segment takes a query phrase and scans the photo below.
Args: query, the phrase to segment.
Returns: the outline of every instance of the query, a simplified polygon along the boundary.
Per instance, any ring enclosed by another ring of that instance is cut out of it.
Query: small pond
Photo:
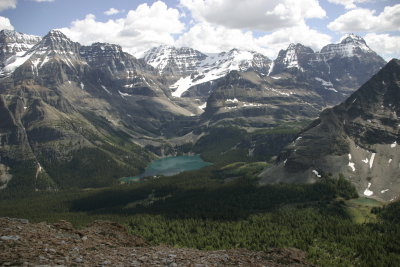
[[[211,165],[211,163],[206,162],[201,159],[200,155],[192,155],[188,156],[179,156],[169,157],[157,159],[151,162],[146,168],[144,172],[138,176],[130,177],[125,177],[120,180],[126,182],[131,182],[139,180],[144,177],[151,176],[161,175],[166,176],[170,176],[186,171],[196,170],[201,168],[207,166]]]

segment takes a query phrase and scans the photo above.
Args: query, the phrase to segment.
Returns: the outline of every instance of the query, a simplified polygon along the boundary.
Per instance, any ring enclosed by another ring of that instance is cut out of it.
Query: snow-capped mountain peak
[[[361,37],[355,34],[351,33],[346,35],[341,39],[340,43],[344,44],[349,43],[354,43],[366,45],[366,44],[365,40]]]
[[[285,69],[291,69],[296,68],[302,71],[304,67],[307,63],[309,57],[314,54],[314,51],[310,48],[298,43],[297,44],[291,43],[286,50],[281,50],[278,55],[277,59],[274,62],[274,69],[268,74],[273,74],[281,71]]]
[[[60,31],[56,30],[51,30],[33,49],[44,51],[53,51],[53,52],[62,54],[66,53],[73,54],[71,53],[79,54],[79,44],[72,41],[65,35]]]
[[[334,57],[351,57],[359,55],[361,53],[374,53],[368,46],[363,38],[354,34],[348,34],[342,39],[340,43],[336,44],[330,44],[322,48],[320,54],[325,57],[326,61]]]
[[[284,56],[283,63],[288,67],[286,68],[300,67],[299,65],[297,51],[296,47],[297,48],[296,44],[292,43],[291,43],[286,51],[285,58]]]
[[[223,52],[213,56],[209,56],[201,62],[200,66],[202,69],[215,68],[225,69],[230,71],[233,70],[245,71],[252,67],[257,68],[264,68],[269,67],[270,60],[266,57],[258,53],[253,51],[249,51],[234,49],[227,52]]]
[[[37,74],[38,70],[44,66],[49,61],[54,59],[63,61],[69,66],[73,68],[75,61],[81,61],[79,54],[79,44],[72,41],[61,32],[57,30],[51,30],[49,33],[27,51],[20,54],[16,54],[5,61],[2,73],[7,75],[12,73],[20,66],[27,62],[31,64],[32,72]]]
[[[5,66],[6,61],[10,58],[16,55],[21,56],[24,54],[36,44],[41,40],[41,37],[32,35],[24,34],[15,31],[7,30],[2,30],[0,33],[0,69]]]
[[[143,58],[146,63],[154,67],[161,74],[168,73],[181,76],[182,75],[186,75],[196,70],[202,60],[203,60],[208,56],[194,49],[186,47],[178,48],[172,46],[162,45],[161,46],[155,47],[151,49],[146,52]]]
[[[200,84],[211,82],[224,76],[231,71],[246,71],[252,69],[260,72],[266,75],[269,70],[271,62],[267,57],[255,52],[236,49],[233,49],[227,52],[223,52],[216,55],[206,57],[199,65],[198,69],[190,75],[182,78],[173,85],[172,84],[171,89],[176,90],[171,94],[176,97],[181,97],[183,93],[187,91],[191,87]]]

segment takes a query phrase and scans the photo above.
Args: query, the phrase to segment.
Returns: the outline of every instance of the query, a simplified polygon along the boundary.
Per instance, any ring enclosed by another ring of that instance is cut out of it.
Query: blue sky
[[[336,43],[347,33],[355,33],[365,38],[369,46],[385,58],[400,57],[400,4],[398,0],[164,0],[160,1],[120,0],[0,0],[0,29],[14,29],[20,32],[43,36],[51,29],[61,29],[68,37],[83,44],[89,44],[96,41],[118,43],[127,51],[138,56],[151,47],[162,44],[192,47],[207,53],[214,53],[234,48],[257,50],[274,59],[280,49],[284,49],[291,43],[301,43],[317,50],[329,43]]]

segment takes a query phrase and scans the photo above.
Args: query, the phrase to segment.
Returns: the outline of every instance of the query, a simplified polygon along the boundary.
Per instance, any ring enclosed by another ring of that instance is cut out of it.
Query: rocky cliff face
[[[164,94],[160,85],[156,71],[150,66],[127,53],[123,52],[121,46],[105,43],[95,43],[90,46],[82,46],[79,53],[96,73],[94,75],[99,79],[95,82],[100,82],[106,93],[125,96],[130,95],[161,96]]]
[[[315,56],[314,51],[310,48],[298,43],[299,44],[290,44],[288,48],[279,52],[278,56],[274,62],[273,68],[271,70],[270,75],[274,75],[279,74],[285,71],[289,71],[295,69],[301,71],[307,70],[310,61],[312,61]]]
[[[326,110],[321,113],[320,118],[315,121],[303,132],[280,155],[275,167],[265,170],[262,176],[262,183],[281,182],[312,182],[318,180],[323,173],[337,175],[342,174],[355,185],[360,195],[391,201],[398,198],[400,194],[400,149],[398,145],[400,141],[400,122],[399,118],[400,112],[400,60],[392,60],[381,70],[343,103],[331,109]]]
[[[320,110],[324,105],[323,99],[314,91],[310,90],[306,84],[300,84],[296,87],[286,85],[291,83],[292,75],[283,75],[276,79],[258,74],[257,72],[249,72],[245,73],[237,72],[232,72],[215,82],[215,89],[207,101],[205,112],[202,116],[204,119],[208,119],[212,122],[217,124],[222,121],[233,124],[240,127],[274,127],[286,122],[300,121],[305,118],[312,118],[317,116]]]

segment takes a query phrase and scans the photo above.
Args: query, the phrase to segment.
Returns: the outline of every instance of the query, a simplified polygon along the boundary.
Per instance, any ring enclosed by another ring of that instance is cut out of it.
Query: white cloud
[[[1,0],[0,3],[0,12],[5,10],[8,9],[12,8],[16,8],[17,0]]]
[[[400,58],[400,36],[392,36],[388,34],[383,34],[369,33],[364,36],[364,37],[369,47],[387,60],[389,60],[392,58]]]
[[[146,4],[141,4],[134,10],[130,10],[126,17],[114,20],[109,20],[106,22],[101,22],[97,21],[94,15],[90,14],[86,16],[84,20],[77,20],[72,22],[70,27],[60,29],[70,38],[83,44],[90,44],[97,41],[119,44],[128,52],[138,56],[143,52],[154,46],[165,44],[173,45],[175,41],[173,35],[181,33],[184,28],[184,24],[179,20],[180,16],[178,9],[168,8],[165,3],[161,1],[156,1],[150,7]]]
[[[376,12],[374,10],[364,9],[355,9],[348,12],[340,16],[332,22],[328,23],[328,28],[334,31],[341,32],[373,32],[394,31],[398,31],[400,26],[400,4],[385,7],[383,11],[379,15],[375,15]]]
[[[272,59],[276,57],[280,49],[284,49],[291,43],[301,43],[316,50],[330,42],[331,37],[312,29],[307,26],[305,20],[309,18],[324,18],[326,13],[317,0],[254,0],[250,1],[234,0],[180,0],[180,4],[191,12],[194,22],[194,26],[181,36],[176,43],[179,46],[188,46],[193,47],[203,52],[209,53],[226,51],[233,48],[252,50],[260,52],[266,55]],[[266,31],[271,33],[258,38],[254,36],[252,30]]]
[[[10,22],[10,20],[8,18],[0,16],[0,30],[4,30],[5,29],[10,30],[14,30],[14,28]]]
[[[340,5],[342,5],[347,9],[352,9],[357,7],[356,4],[357,3],[364,3],[369,1],[367,0],[328,0],[328,2]]]
[[[185,33],[177,40],[176,45],[190,47],[206,53],[216,53],[229,50],[234,48],[252,50],[258,50],[259,48],[256,44],[252,33],[248,31],[247,32],[237,29],[228,29],[222,26],[217,26],[206,22],[202,22],[191,27],[189,31]]]
[[[38,2],[54,2],[54,0],[33,0],[31,1]]]
[[[268,50],[268,57],[275,58],[280,49],[285,49],[291,43],[300,43],[311,48],[315,51],[319,50],[324,46],[331,43],[331,36],[319,32],[315,30],[310,28],[305,23],[301,23],[293,27],[282,29],[266,35],[257,39],[257,44],[267,50]]]
[[[215,53],[229,50],[235,48],[246,50],[253,50],[262,53],[271,59],[275,59],[279,51],[286,48],[290,43],[301,43],[315,50],[319,50],[323,46],[331,42],[331,37],[309,28],[305,23],[301,23],[295,27],[285,28],[263,36],[258,38],[254,37],[251,31],[245,31],[237,29],[229,29],[223,26],[214,25],[206,22],[202,22],[193,26],[189,31],[185,33],[177,40],[176,45],[192,47],[200,51],[207,53]]]
[[[312,18],[322,18],[326,16],[326,12],[319,4],[318,0],[254,0],[250,1],[236,0],[180,0],[180,4],[190,10],[194,19],[201,22],[205,21],[230,28],[269,31],[287,27],[292,27],[300,23],[305,19]]]
[[[181,33],[184,28],[184,24],[179,20],[180,14],[177,9],[169,8],[167,6],[163,1],[157,1],[150,7],[146,4],[139,5],[136,10],[129,11],[127,16],[124,22],[124,29],[123,33],[129,34],[132,30],[136,32],[138,30],[155,32],[161,34],[165,32],[170,33]]]
[[[123,11],[113,8],[111,8],[104,12],[105,15],[109,16],[117,14],[122,12]]]
[[[123,20],[110,20],[106,22],[98,22],[93,14],[87,14],[84,20],[79,20],[73,21],[70,28],[65,28],[59,29],[63,32],[70,38],[83,44],[90,44],[93,42],[100,41],[107,42],[116,38],[118,32],[122,30],[123,26]]]

